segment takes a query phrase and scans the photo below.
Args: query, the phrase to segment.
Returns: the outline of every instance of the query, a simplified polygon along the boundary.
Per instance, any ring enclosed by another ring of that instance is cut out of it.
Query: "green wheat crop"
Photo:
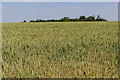
[[[9,78],[13,77],[20,78],[33,78],[37,77],[42,78],[95,78],[118,78],[117,60],[118,46],[118,23],[116,22],[61,22],[63,23],[57,22],[46,22],[44,23],[3,23],[2,26],[2,60],[3,58],[2,67],[2,77],[5,78]]]

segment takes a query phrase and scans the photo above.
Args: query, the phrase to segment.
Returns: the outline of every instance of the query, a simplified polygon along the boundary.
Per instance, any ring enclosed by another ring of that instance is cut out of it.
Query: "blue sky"
[[[0,0],[3,2],[116,2],[120,1],[120,0]]]
[[[32,19],[58,19],[66,16],[72,18],[77,18],[82,15],[84,15],[88,17],[89,16],[97,16],[98,14],[102,17],[110,21],[117,21],[118,19],[118,3],[116,2],[3,2],[2,5],[2,19],[3,23],[21,22],[24,20],[24,19],[28,21]]]

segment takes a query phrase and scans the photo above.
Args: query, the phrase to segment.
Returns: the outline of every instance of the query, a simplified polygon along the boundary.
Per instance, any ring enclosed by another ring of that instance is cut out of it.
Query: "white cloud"
[[[74,8],[78,8],[80,7],[72,6],[73,10]]]

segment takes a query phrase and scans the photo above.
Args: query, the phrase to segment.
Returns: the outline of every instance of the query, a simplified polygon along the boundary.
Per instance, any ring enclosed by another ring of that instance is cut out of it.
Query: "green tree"
[[[65,17],[61,19],[64,21],[69,21],[69,17]]]
[[[98,15],[96,21],[108,21],[106,19],[102,18]]]
[[[95,17],[93,16],[89,16],[87,19],[87,21],[95,21]]]
[[[25,19],[23,22],[27,22]]]
[[[41,19],[38,19],[34,22],[41,22]]]
[[[80,16],[79,19],[81,21],[83,21],[87,18],[84,16]]]
[[[75,21],[75,22],[80,20],[77,18],[76,18],[72,20]]]
[[[37,21],[31,20],[29,21],[31,22],[35,22]]]
[[[99,21],[101,19],[99,15],[98,14],[96,21]]]

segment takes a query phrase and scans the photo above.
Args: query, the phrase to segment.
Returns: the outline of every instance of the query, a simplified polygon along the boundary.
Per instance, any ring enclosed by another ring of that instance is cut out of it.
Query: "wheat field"
[[[3,23],[2,26],[2,74],[2,78],[11,78],[15,77],[16,78],[118,78],[118,71],[117,66],[118,58],[117,60],[118,46],[118,23],[116,22],[43,22],[39,23]]]

